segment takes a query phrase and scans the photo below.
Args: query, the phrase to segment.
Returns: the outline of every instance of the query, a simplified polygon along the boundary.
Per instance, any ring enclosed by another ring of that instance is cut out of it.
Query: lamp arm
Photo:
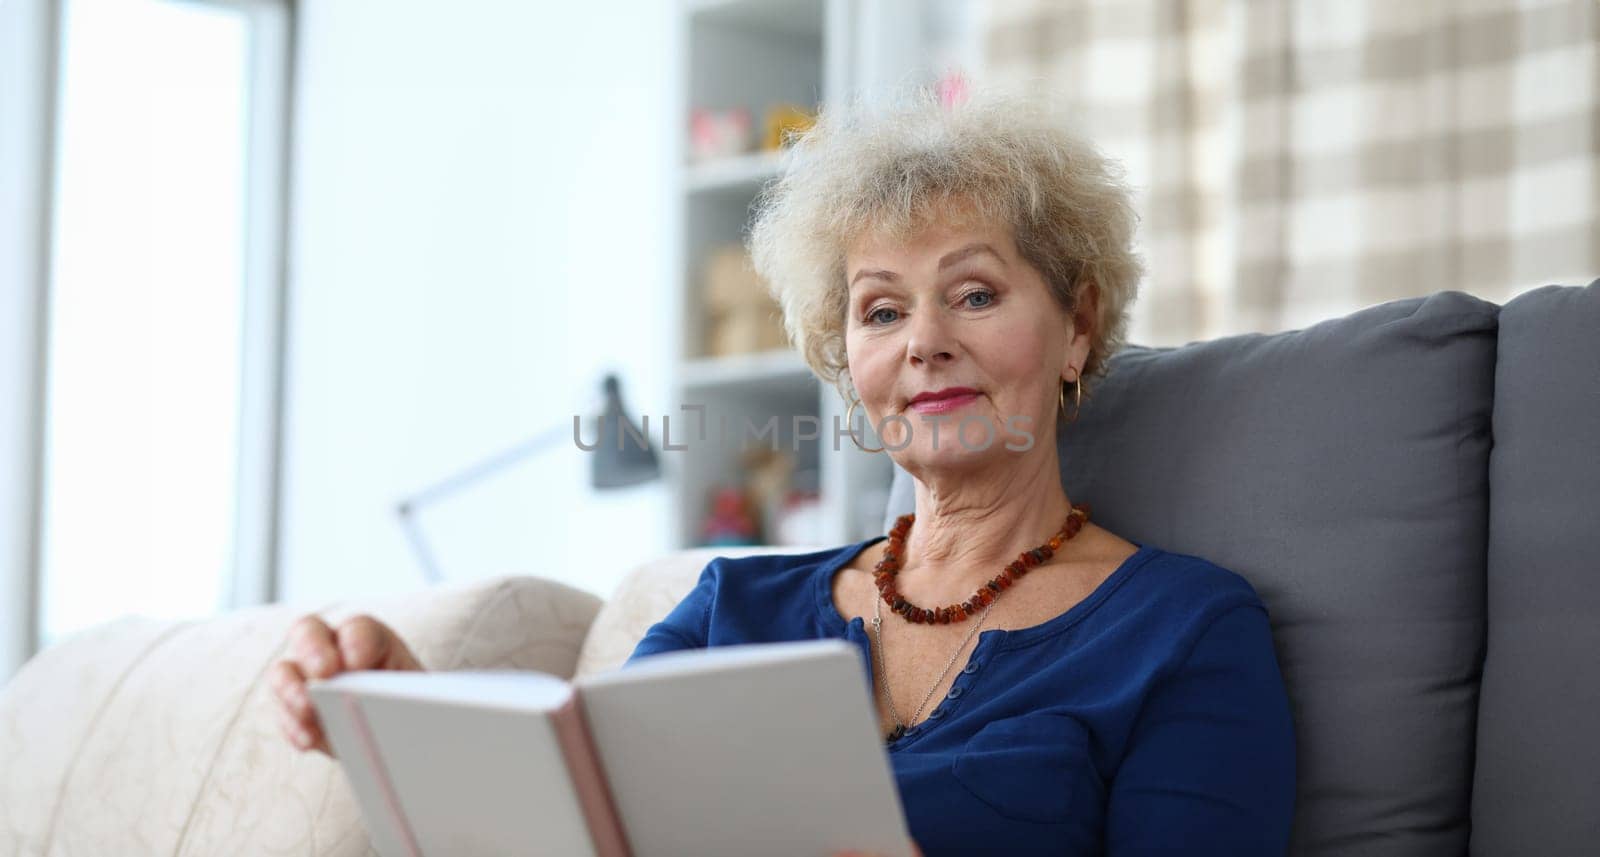
[[[443,582],[443,576],[422,531],[415,518],[415,513],[422,507],[452,494],[529,456],[548,448],[562,438],[567,429],[565,423],[558,423],[531,438],[482,460],[401,500],[395,507],[401,524],[423,568],[425,577],[431,585]]]
[[[565,434],[566,428],[564,422],[552,426],[539,434],[514,446],[486,458],[402,500],[399,506],[413,510],[432,503],[488,476],[522,459],[550,446]]]

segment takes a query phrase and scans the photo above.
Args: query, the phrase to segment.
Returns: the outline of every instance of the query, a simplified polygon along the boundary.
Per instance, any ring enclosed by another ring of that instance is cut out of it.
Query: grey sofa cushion
[[[1600,282],[1584,287],[1550,287],[1534,290],[1507,303],[1502,310],[1493,423],[1495,446],[1490,458],[1491,518],[1488,557],[1488,606],[1492,620],[1483,672],[1473,804],[1472,854],[1487,857],[1533,854],[1555,856],[1600,854],[1600,510]]]
[[[1458,291],[1384,304],[1291,333],[1231,337],[1169,349],[1124,348],[1077,422],[1058,438],[1064,483],[1072,500],[1091,503],[1094,521],[1127,538],[1206,558],[1249,579],[1267,605],[1296,721],[1299,783],[1291,853],[1299,855],[1460,855],[1467,851],[1474,726],[1485,627],[1484,576],[1488,512],[1486,483],[1498,307]],[[910,477],[898,466],[885,525],[912,506]]]

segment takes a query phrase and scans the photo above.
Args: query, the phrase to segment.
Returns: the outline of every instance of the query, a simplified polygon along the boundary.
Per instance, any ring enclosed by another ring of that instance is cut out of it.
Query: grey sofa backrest
[[[1490,457],[1490,516],[1487,585],[1490,623],[1478,721],[1471,853],[1476,856],[1600,854],[1600,279],[1585,288],[1545,287],[1517,297],[1502,307],[1493,422],[1495,445]]]
[[[1092,401],[1058,439],[1064,484],[1073,500],[1090,502],[1096,522],[1130,539],[1204,557],[1247,577],[1267,604],[1296,721],[1299,783],[1291,853],[1298,855],[1462,855],[1468,851],[1479,683],[1487,636],[1486,573],[1490,522],[1489,473],[1499,307],[1458,291],[1390,302],[1293,332],[1231,337],[1174,348],[1129,347],[1117,355]],[[898,467],[885,521],[912,509],[910,478]]]

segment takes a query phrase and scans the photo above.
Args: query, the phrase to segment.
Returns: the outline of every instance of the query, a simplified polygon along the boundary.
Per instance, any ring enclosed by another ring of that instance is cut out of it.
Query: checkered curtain
[[[980,81],[1047,90],[1082,118],[1082,130],[1125,165],[1140,198],[1142,248],[1150,269],[1134,311],[1130,340],[1159,346],[1247,331],[1273,332],[1299,327],[1381,301],[1455,288],[1495,301],[1547,283],[1583,284],[1600,275],[1600,8],[1596,0],[1304,0],[989,0],[983,14]]]

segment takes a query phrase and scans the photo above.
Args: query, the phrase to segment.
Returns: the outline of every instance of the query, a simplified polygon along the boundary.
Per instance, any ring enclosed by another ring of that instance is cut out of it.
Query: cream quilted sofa
[[[280,735],[262,674],[280,653],[290,624],[310,608],[281,604],[241,610],[203,622],[180,622],[128,617],[87,630],[35,656],[0,692],[0,855],[23,857],[83,855],[373,855],[339,765],[320,754],[297,754]],[[570,677],[613,668],[625,660],[642,634],[687,593],[710,558],[764,552],[805,552],[813,548],[693,548],[633,569],[610,600],[538,577],[506,577],[465,585],[437,587],[398,597],[341,603],[316,611],[331,623],[358,612],[372,615],[396,628],[429,669],[518,668]]]

